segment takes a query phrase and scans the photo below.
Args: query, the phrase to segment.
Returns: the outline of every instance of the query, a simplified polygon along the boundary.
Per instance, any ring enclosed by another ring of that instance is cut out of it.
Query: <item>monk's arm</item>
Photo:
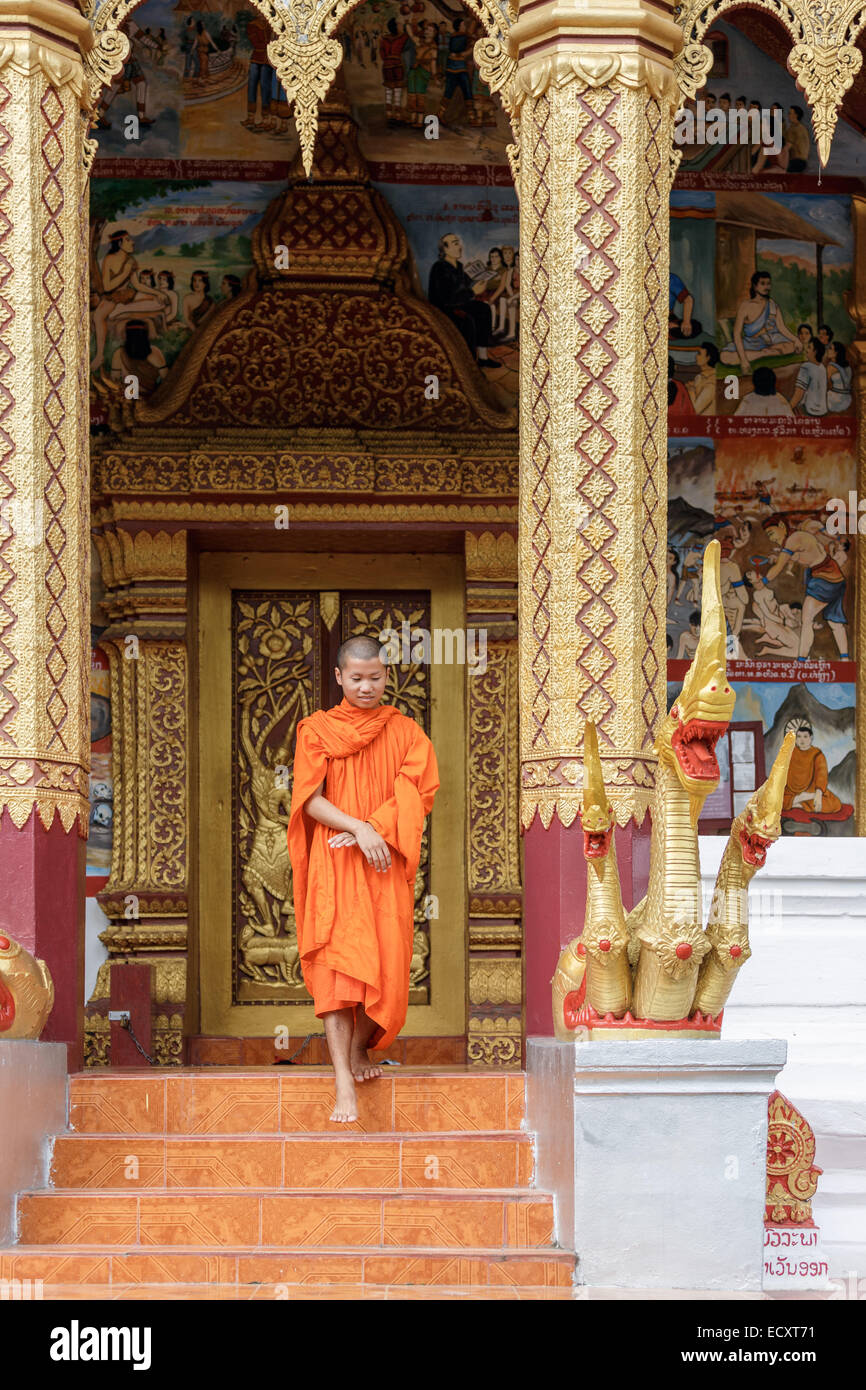
[[[369,822],[360,820],[342,811],[325,798],[322,792],[324,783],[320,783],[319,787],[305,803],[304,810],[313,819],[335,830],[352,834],[366,859],[378,869],[387,869],[391,863],[390,851],[386,842],[376,829]]]
[[[440,784],[437,763],[432,744],[419,728],[400,771],[414,782],[419,794],[423,815],[427,815],[432,807],[433,801]],[[387,842],[399,849],[399,832],[398,825],[399,803],[395,793],[373,811],[369,819],[371,825],[383,835]]]

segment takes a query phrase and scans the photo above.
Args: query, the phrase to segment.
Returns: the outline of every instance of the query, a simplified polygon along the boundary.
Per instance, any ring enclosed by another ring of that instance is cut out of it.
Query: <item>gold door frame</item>
[[[430,590],[432,629],[457,629],[465,627],[464,560],[457,556],[400,554],[388,556],[304,553],[272,554],[205,552],[199,556],[198,617],[198,799],[197,832],[199,873],[198,924],[201,1034],[213,1036],[268,1036],[282,1025],[293,1035],[322,1030],[311,1004],[233,1004],[231,996],[232,961],[231,928],[231,665],[228,655],[231,632],[231,593],[233,589],[347,589]],[[430,920],[430,1004],[409,1006],[404,1036],[455,1036],[466,1032],[466,988],[467,878],[464,854],[466,810],[466,753],[465,671],[459,664],[438,664],[431,673],[430,732],[439,763],[441,786],[435,801],[429,891],[438,901],[439,916]]]

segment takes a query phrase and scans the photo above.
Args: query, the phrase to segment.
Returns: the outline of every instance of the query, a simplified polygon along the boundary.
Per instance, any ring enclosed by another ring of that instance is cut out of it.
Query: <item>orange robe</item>
[[[828,789],[828,770],[826,758],[821,750],[813,746],[805,750],[795,747],[791,756],[787,781],[783,798],[783,809],[790,809],[793,805],[794,796],[804,792],[814,793],[819,787],[823,793],[821,811],[816,813],[813,799],[798,803],[798,808],[816,814],[840,811],[842,803],[836,795]]]
[[[299,949],[304,981],[314,1000],[316,1015],[361,1004],[378,1026],[370,1045],[386,1050],[405,1023],[414,932],[414,886],[419,863],[423,824],[440,783],[433,745],[416,722],[388,704],[365,710],[352,706],[344,697],[339,705],[303,718],[298,724],[288,838]],[[376,871],[356,845],[331,849],[327,841],[340,832],[311,819],[303,810],[306,802],[324,780],[323,795],[343,812],[372,823],[389,845],[392,863],[387,872]]]

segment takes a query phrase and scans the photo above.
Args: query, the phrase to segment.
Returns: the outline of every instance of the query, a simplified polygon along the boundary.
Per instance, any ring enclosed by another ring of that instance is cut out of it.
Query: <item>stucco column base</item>
[[[64,1043],[23,1040],[0,1040],[0,1246],[11,1245],[15,1240],[14,1221],[15,1200],[18,1191],[47,1187],[51,1137],[66,1128],[67,1120],[67,1049]]]
[[[588,1286],[759,1291],[762,1280],[768,1098],[787,1056],[784,1040],[705,1041],[565,1042],[530,1037],[527,1042],[527,1126],[537,1137],[537,1183],[555,1195],[555,1234],[560,1245],[577,1252],[577,1281]]]

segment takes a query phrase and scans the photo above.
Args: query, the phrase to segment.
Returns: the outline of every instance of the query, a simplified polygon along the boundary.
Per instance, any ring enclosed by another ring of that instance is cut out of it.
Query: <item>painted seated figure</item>
[[[831,814],[843,810],[843,802],[828,788],[828,765],[824,753],[813,745],[813,728],[805,719],[799,719],[786,726],[786,733],[790,730],[794,731],[796,745],[792,754],[783,800],[783,810],[799,809],[814,814]]]

